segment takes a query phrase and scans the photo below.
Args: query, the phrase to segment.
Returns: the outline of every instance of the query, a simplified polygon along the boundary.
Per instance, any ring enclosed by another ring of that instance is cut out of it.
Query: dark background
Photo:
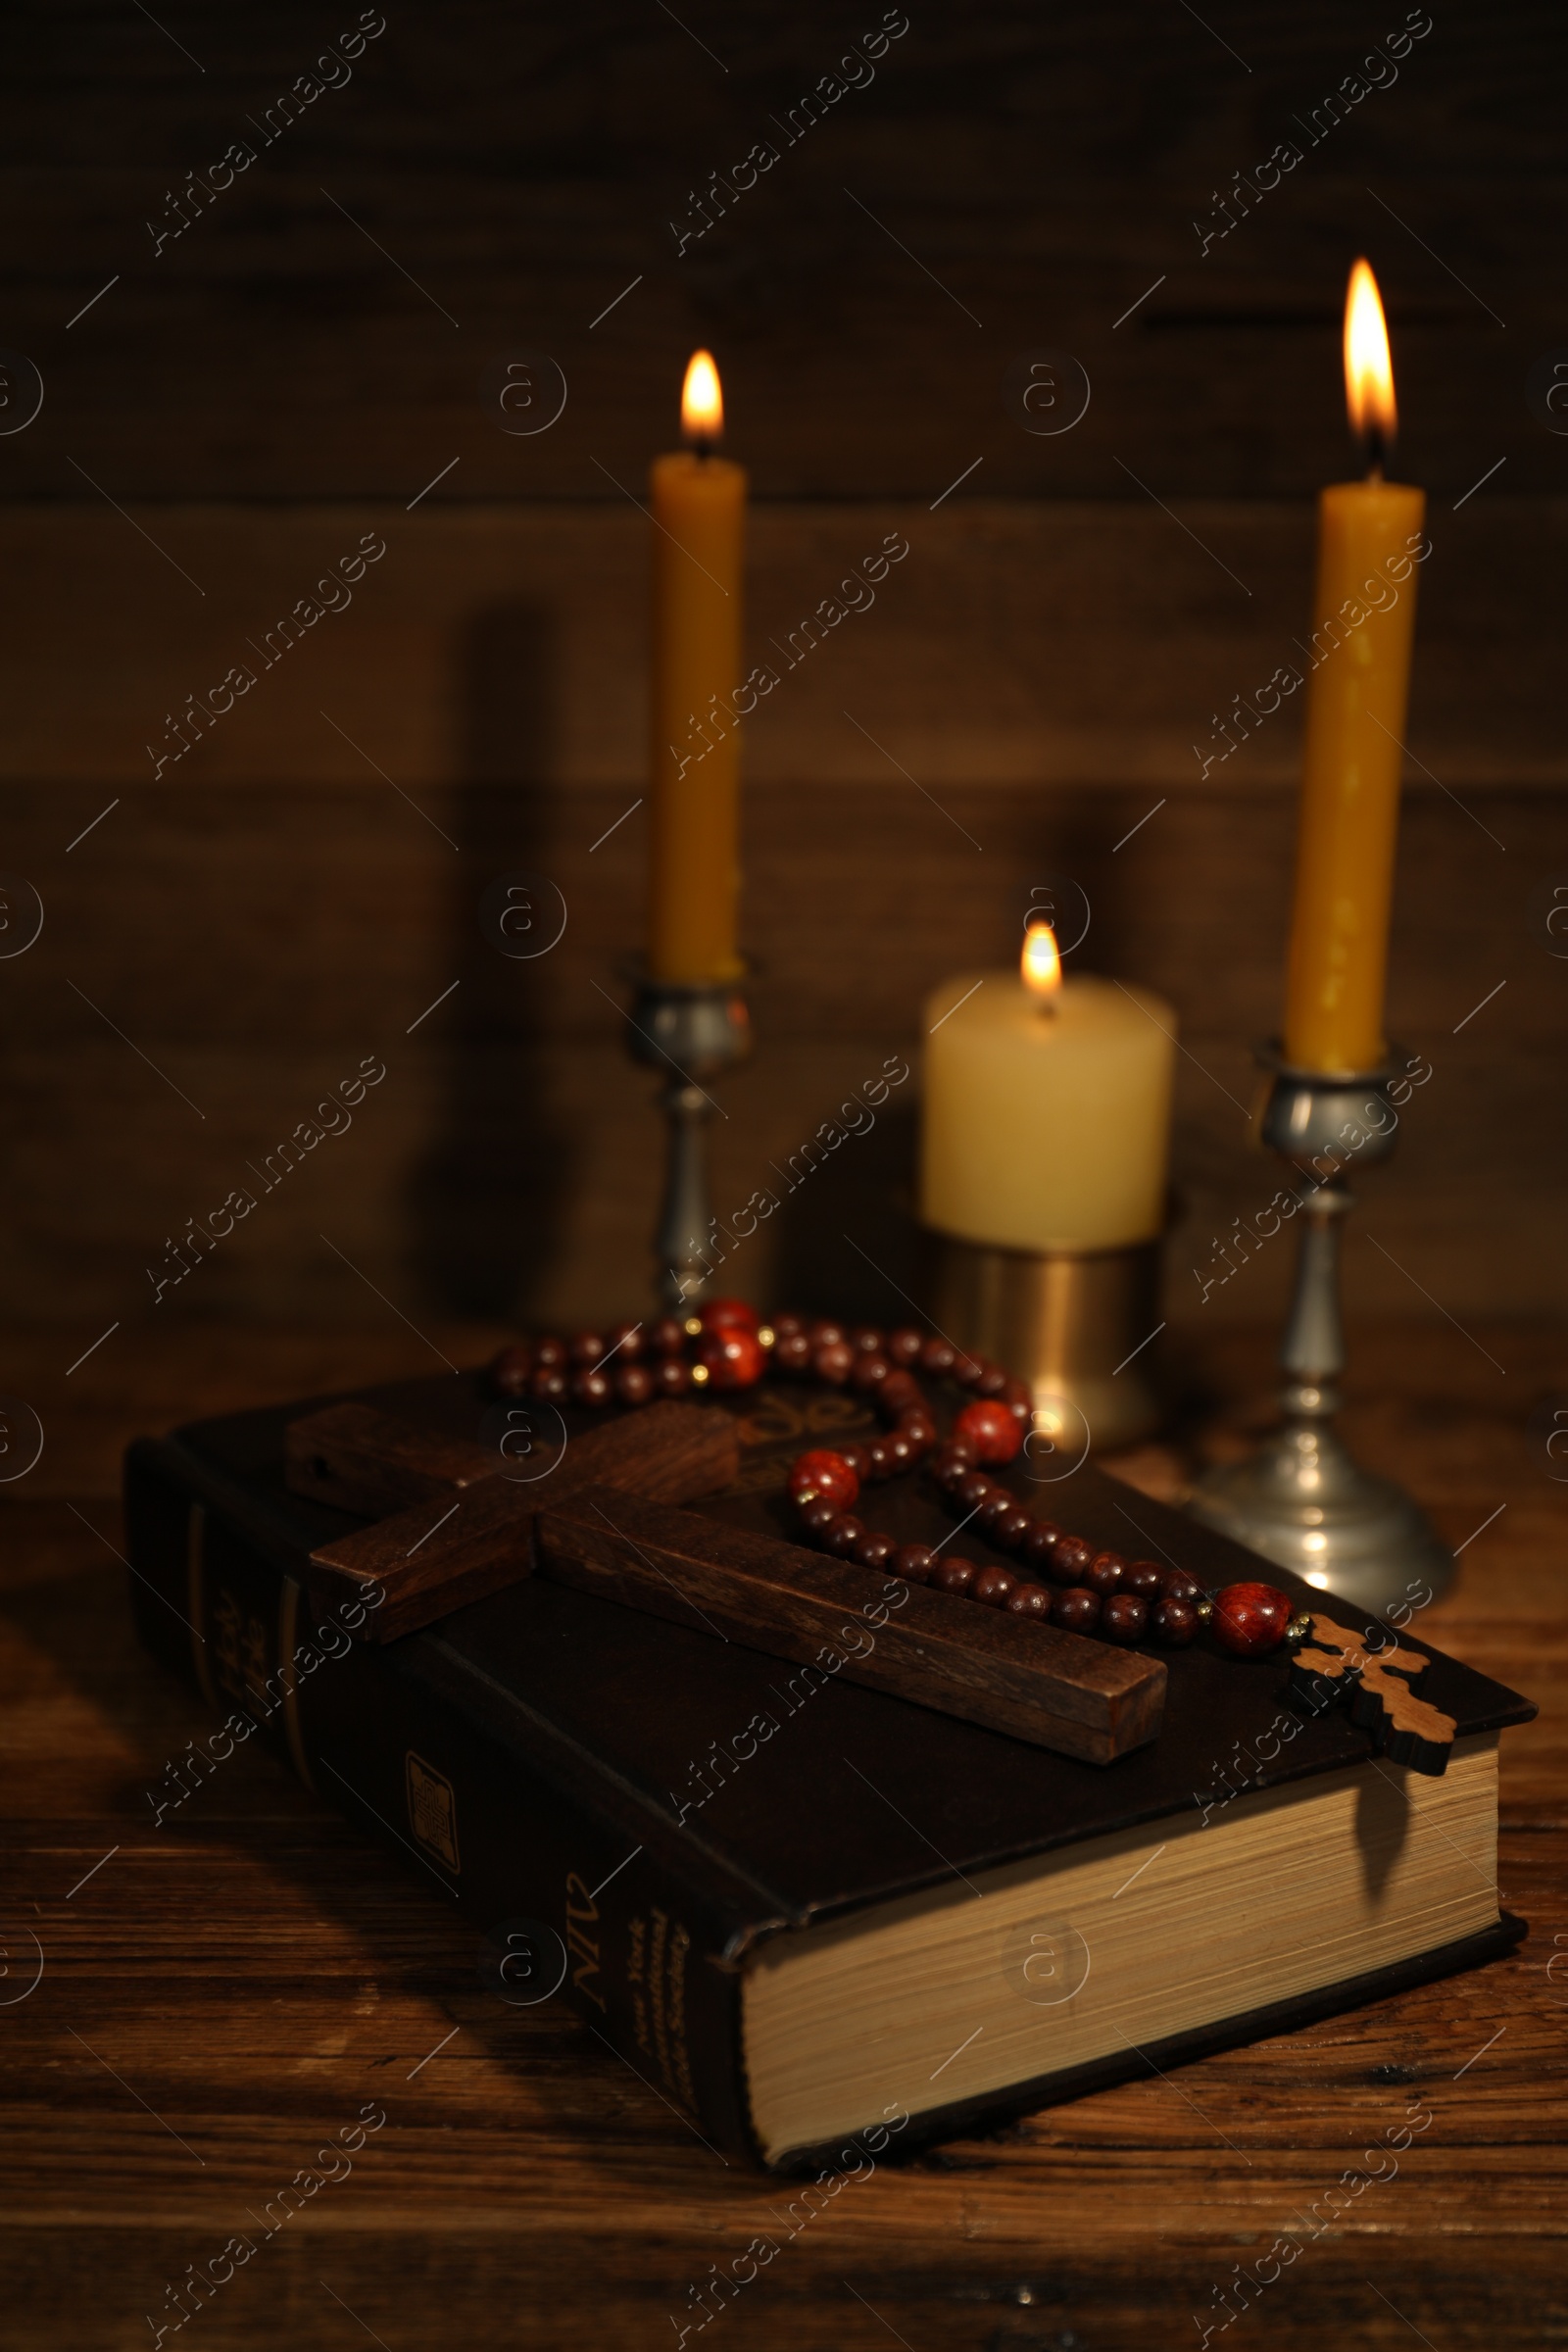
[[[680,259],[668,224],[882,18],[881,9],[402,6],[334,89],[266,148],[250,126],[359,13],[167,4],[155,23],[133,5],[28,9],[10,21],[0,341],[42,370],[42,415],[1,442],[5,866],[42,894],[43,935],[0,969],[7,1315],[82,1327],[215,1314],[364,1323],[385,1309],[573,1317],[618,1312],[644,1296],[660,1130],[617,1038],[617,969],[639,943],[643,811],[601,838],[643,790],[647,461],[673,441],[680,370],[699,340],[720,360],[734,452],[754,476],[748,633],[760,656],[892,528],[911,546],[877,597],[787,680],[750,730],[745,822],[757,1056],[723,1091],[714,1196],[724,1216],[887,1054],[915,1053],[923,995],[953,973],[1010,958],[1032,886],[1070,875],[1095,910],[1080,964],[1163,988],[1183,1020],[1170,1313],[1191,1321],[1215,1234],[1263,1205],[1279,1178],[1244,1142],[1251,1044],[1277,1022],[1298,747],[1297,705],[1200,780],[1214,714],[1288,661],[1307,615],[1315,486],[1349,469],[1338,348],[1347,269],[1366,252],[1388,299],[1403,428],[1396,471],[1427,485],[1434,555],[1422,582],[1390,1026],[1433,1063],[1394,1169],[1373,1178],[1349,1265],[1362,1306],[1460,1316],[1557,1307],[1565,987],[1533,897],[1559,869],[1567,446],[1526,405],[1531,365],[1567,342],[1564,41],[1555,10],[1437,5],[1397,74],[1311,148],[1299,124],[1406,16],[1402,8],[920,6],[881,61]],[[729,1270],[735,1288],[893,1308],[845,1233],[906,1280],[914,1085]],[[368,1054],[388,1067],[354,1118],[155,1310],[147,1269]],[[209,689],[368,529],[388,546],[353,593],[156,783],[168,713]],[[555,880],[570,910],[562,944],[535,963],[505,962],[476,925],[485,883],[517,867]],[[1083,421],[1054,438],[1025,432],[1001,396],[1009,363],[1042,348],[1075,354],[1093,385]],[[531,438],[501,432],[477,388],[492,360],[548,352],[569,385],[561,421]],[[1304,160],[1205,256],[1194,223],[1286,138]],[[241,137],[258,160],[155,257],[167,198]],[[1287,1271],[1284,1244],[1203,1305],[1202,1319],[1272,1312]]]

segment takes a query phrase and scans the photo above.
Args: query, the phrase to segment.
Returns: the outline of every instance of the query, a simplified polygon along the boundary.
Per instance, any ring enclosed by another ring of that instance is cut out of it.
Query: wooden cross
[[[1292,1658],[1291,1691],[1318,1711],[1346,1703],[1356,1726],[1371,1733],[1381,1753],[1433,1778],[1444,1774],[1456,1733],[1455,1720],[1415,1695],[1411,1685],[1431,1663],[1425,1654],[1396,1644],[1392,1650],[1368,1652],[1364,1638],[1315,1610],[1310,1616],[1311,1634]]]
[[[496,1456],[475,1444],[421,1431],[360,1404],[338,1404],[289,1426],[284,1474],[292,1491],[375,1518],[373,1523],[312,1552],[314,1586],[328,1602],[381,1590],[380,1604],[364,1612],[359,1638],[388,1642],[535,1571],[636,1609],[838,1675],[1084,1760],[1104,1764],[1158,1735],[1168,1675],[1163,1662],[981,1606],[674,1507],[735,1484],[740,1460],[737,1421],[724,1408],[662,1401],[574,1437],[545,1474],[525,1483],[496,1471]]]

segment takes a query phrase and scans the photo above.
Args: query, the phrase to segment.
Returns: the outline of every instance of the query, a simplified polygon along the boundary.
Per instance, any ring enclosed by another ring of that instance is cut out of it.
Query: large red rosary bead
[[[828,1449],[812,1449],[798,1456],[792,1465],[789,1476],[789,1492],[798,1508],[819,1499],[830,1503],[836,1511],[847,1511],[857,1501],[859,1492],[859,1480],[854,1468],[838,1453]]]
[[[954,1435],[971,1441],[981,1461],[1001,1464],[1012,1460],[1021,1448],[1025,1432],[1006,1407],[992,1400],[978,1400],[961,1408],[954,1422]]]
[[[1260,1582],[1244,1582],[1224,1588],[1214,1598],[1210,1627],[1217,1640],[1228,1649],[1241,1656],[1261,1655],[1280,1645],[1295,1606],[1287,1594]]]
[[[707,1333],[698,1345],[699,1361],[708,1368],[711,1386],[725,1391],[752,1387],[761,1379],[766,1367],[766,1353],[755,1332],[741,1327],[723,1326]]]
[[[704,1303],[698,1310],[698,1319],[706,1334],[733,1328],[756,1333],[760,1326],[760,1318],[757,1309],[747,1301],[731,1298],[717,1298]]]

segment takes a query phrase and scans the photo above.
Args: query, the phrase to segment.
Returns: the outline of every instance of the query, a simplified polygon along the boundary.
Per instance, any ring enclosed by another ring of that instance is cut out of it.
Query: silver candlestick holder
[[[655,1236],[660,1299],[670,1311],[687,1312],[702,1298],[713,1272],[709,1250],[712,1226],[708,1167],[708,1127],[716,1104],[706,1087],[748,1055],[751,1044],[749,1010],[737,983],[664,983],[636,970],[627,1035],[628,1052],[637,1063],[662,1071],[665,1081],[659,1098],[667,1121],[666,1173],[661,1212]]]
[[[1327,1077],[1287,1067],[1272,1047],[1259,1055],[1269,1075],[1255,1121],[1259,1140],[1282,1156],[1300,1179],[1297,1195],[1302,1226],[1295,1293],[1282,1348],[1282,1424],[1249,1459],[1207,1473],[1187,1505],[1191,1515],[1323,1589],[1378,1614],[1406,1598],[1412,1582],[1440,1593],[1454,1575],[1454,1559],[1401,1488],[1359,1467],[1333,1427],[1346,1356],[1340,1299],[1341,1236],[1345,1219],[1354,1204],[1347,1170],[1387,1161],[1394,1150],[1398,1116],[1391,1090],[1406,1064],[1396,1059],[1362,1077]]]

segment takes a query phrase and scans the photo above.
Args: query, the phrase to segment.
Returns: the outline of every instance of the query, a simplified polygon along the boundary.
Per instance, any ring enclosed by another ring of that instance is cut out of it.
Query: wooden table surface
[[[131,1634],[116,1494],[122,1442],[185,1417],[425,1369],[416,1338],[190,1327],[154,1338],[127,1330],[66,1378],[89,1332],[11,1335],[4,1383],[43,1416],[45,1455],[6,1495],[0,1661],[5,1824],[0,2343],[89,2351],[151,2343],[179,2318],[167,2290],[245,2230],[258,2249],[185,2327],[206,2344],[320,2347],[674,2347],[702,2282],[774,2222],[781,2185],[719,2162],[669,2108],[564,2008],[505,2009],[477,1981],[474,1935],[250,1747],[155,1833],[145,1791],[208,1722],[198,1702],[142,1658]],[[1217,2294],[1284,2237],[1298,2253],[1223,2336],[1257,2346],[1486,2347],[1568,2342],[1568,1837],[1564,1494],[1525,1433],[1532,1406],[1568,1379],[1568,1340],[1538,1328],[1442,1325],[1371,1330],[1356,1340],[1348,1431],[1366,1459],[1406,1479],[1462,1555],[1462,1576],[1420,1630],[1541,1702],[1540,1721],[1503,1739],[1501,1886],[1532,1934],[1511,1959],[1304,2031],[1059,2108],[849,2183],[702,2332],[730,2346],[1044,2347],[1073,2352],[1196,2345],[1224,2319]],[[1213,1411],[1202,1442],[1213,1451],[1237,1443],[1225,1399],[1258,1399],[1268,1374],[1262,1335],[1217,1333],[1182,1350]],[[1321,2235],[1302,2218],[1419,2095],[1431,2128]],[[267,2240],[252,2220],[304,2166],[341,2173]],[[343,2171],[316,2153],[367,2111],[387,2118]],[[1170,1484],[1178,1457],[1151,1452],[1131,1467],[1144,1484]],[[490,1334],[437,1330],[447,1353],[475,1359]]]

